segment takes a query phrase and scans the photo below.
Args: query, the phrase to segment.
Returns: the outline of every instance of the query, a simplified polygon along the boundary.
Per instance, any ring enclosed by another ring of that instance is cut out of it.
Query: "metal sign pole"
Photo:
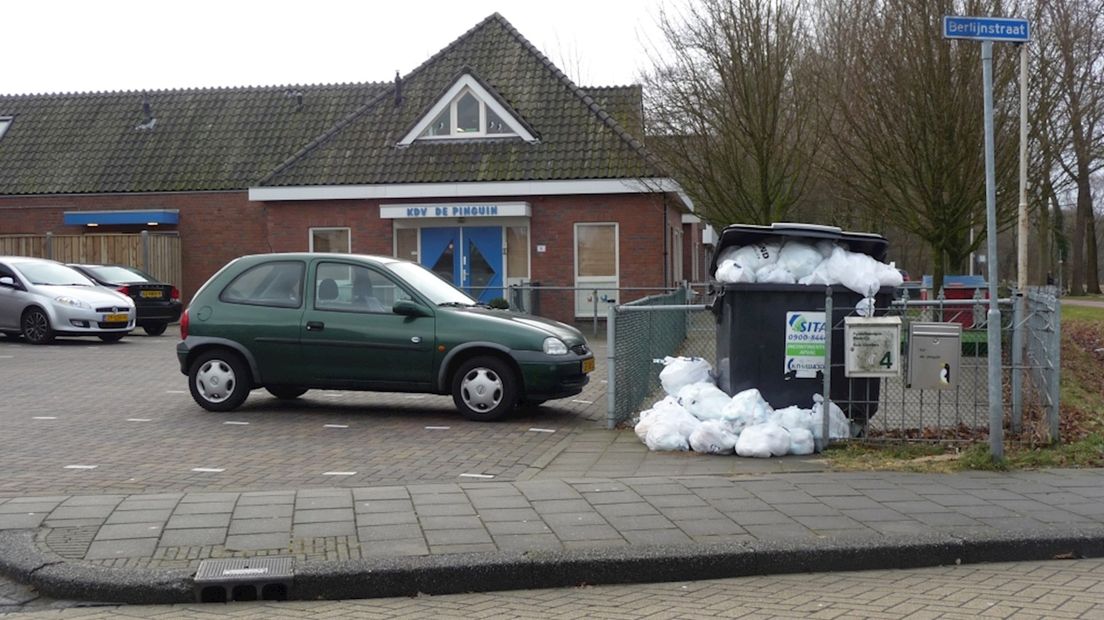
[[[987,267],[989,298],[987,345],[988,350],[989,408],[990,413],[989,428],[990,449],[993,460],[1001,460],[1003,456],[1003,419],[1001,369],[1001,346],[1000,333],[1001,317],[998,302],[997,280],[998,276],[996,203],[995,186],[993,99],[992,90],[992,68],[993,42],[985,39],[981,44],[984,98],[984,133],[987,221]]]

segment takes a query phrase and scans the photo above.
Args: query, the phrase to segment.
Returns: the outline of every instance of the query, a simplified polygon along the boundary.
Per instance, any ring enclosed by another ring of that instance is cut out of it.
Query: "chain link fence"
[[[826,358],[817,375],[825,383],[824,390],[855,422],[852,433],[868,441],[911,441],[974,442],[987,439],[989,427],[987,301],[979,294],[970,299],[910,300],[906,295],[875,309],[875,316],[900,317],[900,375],[874,379],[845,378],[845,362],[838,343],[844,343],[846,317],[859,315],[854,307],[834,306],[831,312],[829,346],[825,347]],[[684,291],[611,308],[607,325],[609,354],[609,427],[629,422],[638,412],[664,396],[657,376],[662,367],[654,361],[669,356],[702,356],[717,369],[717,321],[700,289],[687,303]],[[1058,440],[1060,343],[1059,336],[1059,305],[1054,287],[1027,290],[1023,295],[1001,300],[1001,372],[1005,437],[1007,441],[1027,443]],[[955,323],[961,326],[957,375],[939,389],[909,387],[909,326],[915,322]],[[730,343],[730,349],[739,350],[741,343]]]

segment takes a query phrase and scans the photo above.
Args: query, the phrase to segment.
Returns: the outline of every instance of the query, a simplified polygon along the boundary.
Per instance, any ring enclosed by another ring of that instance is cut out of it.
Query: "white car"
[[[74,269],[58,262],[40,258],[0,256],[0,332],[9,337],[23,336],[28,343],[39,344],[49,343],[57,336],[97,336],[105,342],[116,342],[135,328],[135,307],[131,298],[108,288],[100,287]]]

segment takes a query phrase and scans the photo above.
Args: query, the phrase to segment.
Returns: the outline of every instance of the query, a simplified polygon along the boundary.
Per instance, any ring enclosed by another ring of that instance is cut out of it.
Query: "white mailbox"
[[[858,378],[869,377],[900,377],[901,317],[845,317],[845,376]]]

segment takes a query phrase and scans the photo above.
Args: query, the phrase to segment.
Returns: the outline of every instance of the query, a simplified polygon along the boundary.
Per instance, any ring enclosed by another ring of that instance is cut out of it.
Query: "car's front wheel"
[[[48,344],[54,340],[55,334],[49,323],[49,318],[41,308],[33,307],[26,310],[22,317],[21,326],[24,339],[31,344]]]
[[[150,336],[160,336],[167,330],[167,323],[163,322],[155,322],[153,323],[145,323],[141,325],[146,334]]]
[[[266,390],[275,397],[282,400],[293,400],[301,396],[306,393],[309,389],[294,386],[278,385],[272,385],[270,386],[264,386]]]
[[[519,388],[515,374],[510,366],[501,359],[493,357],[475,357],[460,365],[452,379],[452,393],[455,405],[465,418],[476,421],[494,421],[505,417],[515,405],[518,398]]]
[[[219,412],[230,411],[241,405],[245,400],[251,388],[251,383],[248,367],[236,353],[226,349],[216,349],[200,354],[193,362],[189,370],[189,388],[194,401],[206,410]]]

